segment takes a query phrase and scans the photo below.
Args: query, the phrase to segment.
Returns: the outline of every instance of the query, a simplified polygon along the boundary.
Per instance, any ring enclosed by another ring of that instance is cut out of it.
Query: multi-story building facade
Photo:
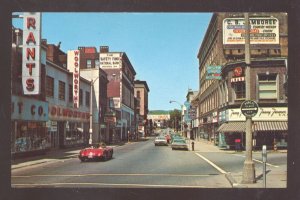
[[[46,149],[50,146],[47,133],[47,128],[46,123],[49,119],[48,114],[48,102],[46,101],[45,90],[45,82],[41,81],[39,86],[40,88],[40,94],[36,95],[25,95],[22,80],[22,58],[23,52],[20,46],[23,42],[23,30],[14,28],[12,30],[12,43],[11,66],[11,87],[12,85],[11,94],[11,147],[12,157],[23,155],[29,153],[44,153]],[[41,58],[40,63],[41,65],[40,80],[45,80],[46,62],[46,54],[47,48],[45,45],[41,45],[40,50]]]
[[[208,136],[208,140],[213,140],[221,147],[230,148],[233,144],[234,138],[240,138],[245,146],[245,118],[241,112],[240,108],[241,104],[246,98],[245,64],[244,25],[244,18],[243,13],[214,13],[211,20],[205,36],[198,53],[199,65],[199,94],[195,100],[198,101],[199,123],[199,127],[198,132]],[[287,13],[250,13],[251,38],[250,43],[251,64],[250,67],[250,98],[258,103],[259,107],[258,113],[253,119],[253,123],[252,130],[254,134],[254,148],[259,148],[264,144],[271,148],[273,145],[282,146],[286,146],[287,136],[287,99],[285,89],[283,86],[286,81],[287,69],[287,57],[288,53],[287,48],[288,41],[287,22]],[[215,78],[208,77],[208,69],[212,66],[219,66],[222,71],[216,71]]]
[[[149,132],[149,126],[146,126],[150,123],[147,123],[147,116],[149,112],[148,105],[148,95],[150,91],[146,81],[136,80],[134,82],[134,93],[135,97],[140,101],[138,101],[139,103],[138,107],[137,112],[139,116],[138,123],[138,130],[139,132],[143,132],[147,135]]]
[[[107,143],[111,141],[112,134],[108,134],[113,130],[109,123],[104,120],[106,114],[109,110],[107,96],[107,85],[108,81],[106,72],[100,68],[99,57],[99,53],[95,47],[79,47],[78,50],[80,50],[80,75],[91,82],[92,94],[92,137],[92,142],[98,142],[102,141]]]
[[[106,72],[108,80],[107,91],[107,96],[109,100],[109,104],[111,111],[115,114],[116,118],[116,124],[115,128],[113,132],[113,140],[124,140],[128,139],[129,135],[134,133],[135,129],[134,110],[134,81],[136,73],[130,61],[125,52],[110,52],[108,46],[100,46],[100,68]]]
[[[59,46],[47,44],[47,40],[41,40],[40,64],[41,62],[40,80],[35,87],[40,87],[40,93],[36,95],[25,95],[22,80],[22,57],[23,53],[20,44],[22,44],[23,36],[22,30],[13,28],[12,33],[12,97],[12,115],[11,119],[12,133],[11,132],[12,152],[13,156],[23,155],[27,154],[44,153],[47,149],[72,146],[85,144],[89,127],[89,104],[90,82],[82,78],[79,79],[80,85],[80,106],[74,110],[72,100],[72,89],[73,85],[72,74],[59,62],[64,60],[64,54],[59,48]],[[34,57],[34,53],[30,56]]]
[[[90,81],[79,76],[79,103],[78,107],[74,107],[73,90],[74,84],[73,77],[73,73],[68,70],[66,66],[67,56],[63,51],[61,51],[59,45],[47,44],[48,51],[47,51],[46,82],[46,98],[49,105],[49,120],[47,123],[48,131],[51,136],[51,147],[55,148],[59,147],[63,148],[87,144],[89,139],[90,103],[90,96],[91,90],[90,85]]]

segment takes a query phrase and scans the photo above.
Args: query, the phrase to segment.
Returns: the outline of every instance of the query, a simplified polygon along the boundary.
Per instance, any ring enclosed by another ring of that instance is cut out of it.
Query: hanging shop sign
[[[234,69],[234,76],[239,77],[242,75],[243,71],[242,67],[237,67],[235,68]]]
[[[70,50],[72,51],[68,51],[67,56],[68,56],[67,60],[67,67],[69,71],[73,73],[73,107],[75,108],[79,108],[79,96],[80,84],[79,86],[80,80],[80,51],[78,50]]]
[[[117,109],[121,107],[121,101],[120,97],[111,97],[109,100],[110,109],[111,108]]]
[[[249,21],[250,29],[250,44],[279,44],[279,19],[272,17],[258,17],[254,18],[250,17]],[[245,22],[244,18],[225,18],[223,21],[223,44],[225,45],[232,44],[236,45],[237,44],[241,44],[241,45],[245,44]]]
[[[41,18],[41,13],[37,12],[25,12],[23,18],[23,37],[22,60],[22,83],[24,95],[36,95],[40,94],[41,90],[40,82],[41,76]]]
[[[231,83],[238,82],[244,82],[245,81],[245,77],[234,77],[236,78],[232,78],[230,79]]]
[[[41,101],[29,98],[28,98],[12,95],[11,112],[11,119],[14,120],[19,120],[38,121],[48,121],[48,102]]]
[[[221,76],[222,66],[207,66],[207,72],[206,79],[209,80],[215,79],[217,80],[221,80],[222,77]]]

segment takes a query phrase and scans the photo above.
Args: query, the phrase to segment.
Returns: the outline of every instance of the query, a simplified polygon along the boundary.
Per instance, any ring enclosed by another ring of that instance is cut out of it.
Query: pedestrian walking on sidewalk
[[[236,151],[240,151],[241,149],[241,139],[237,138],[235,140],[235,149]]]

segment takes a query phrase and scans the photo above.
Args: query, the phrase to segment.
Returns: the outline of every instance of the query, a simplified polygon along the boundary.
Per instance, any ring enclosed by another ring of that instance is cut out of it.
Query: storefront
[[[71,108],[49,104],[49,114],[48,129],[48,133],[51,137],[51,146],[55,148],[62,148],[74,146],[78,146],[83,145],[88,143],[89,135],[89,120],[90,116],[89,112]]]
[[[261,149],[262,145],[266,145],[268,149],[287,148],[288,126],[287,118],[288,116],[287,107],[261,107],[258,111],[257,115],[252,118],[253,122],[252,124],[253,142],[253,149]],[[228,109],[219,113],[219,118],[222,123],[217,130],[219,137],[219,147],[222,148],[232,149],[235,145],[235,139],[240,139],[242,148],[245,148],[245,132],[246,128],[245,123],[245,118],[238,107],[232,109]]]
[[[16,156],[28,154],[34,154],[43,153],[51,147],[51,143],[49,135],[47,131],[46,121],[48,121],[48,102],[40,101],[35,99],[23,97],[12,95],[12,104],[11,111],[12,109],[11,122],[11,150],[13,157]]]

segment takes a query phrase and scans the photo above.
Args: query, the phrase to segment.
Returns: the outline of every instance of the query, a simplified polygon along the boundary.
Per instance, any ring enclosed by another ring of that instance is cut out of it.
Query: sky
[[[199,88],[198,62],[197,55],[212,15],[212,13],[42,13],[42,38],[47,40],[48,44],[57,44],[61,41],[61,49],[65,52],[76,49],[80,46],[87,46],[96,47],[98,52],[100,46],[109,46],[110,52],[125,52],[136,72],[136,80],[142,80],[146,81],[150,90],[149,95],[149,110],[167,110],[180,109],[179,104],[185,104],[188,88],[198,92]],[[13,19],[13,24],[15,27],[22,28],[22,19]],[[179,102],[170,104],[170,99]]]

